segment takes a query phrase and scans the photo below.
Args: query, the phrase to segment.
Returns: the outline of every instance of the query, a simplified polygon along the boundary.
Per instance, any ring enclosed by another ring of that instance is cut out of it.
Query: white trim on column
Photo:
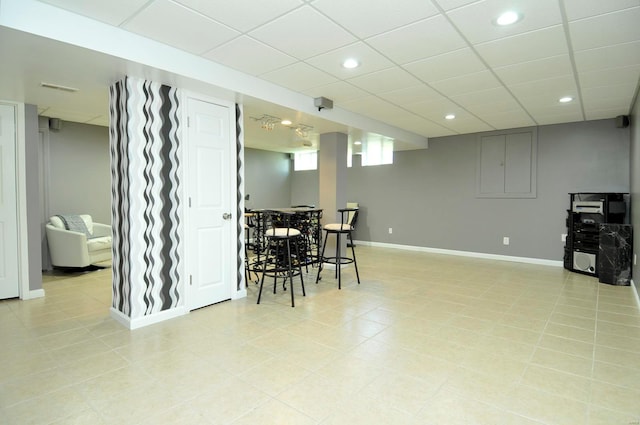
[[[28,237],[27,204],[26,175],[26,150],[25,127],[26,123],[25,110],[25,103],[6,102],[14,105],[16,112],[16,186],[18,233],[18,267],[19,293],[21,299],[28,299],[32,298],[29,285],[29,266]],[[40,293],[36,292],[34,298],[40,297]],[[44,290],[41,295],[44,296]]]
[[[153,314],[132,319],[116,309],[112,307],[110,309],[110,314],[112,318],[124,326],[131,330],[136,329],[154,324],[177,317],[185,315],[189,313],[188,309],[183,306],[175,308],[161,311]]]
[[[25,300],[45,297],[45,290],[43,289],[39,289],[35,290],[31,290],[26,293],[27,294],[22,294],[21,299]]]

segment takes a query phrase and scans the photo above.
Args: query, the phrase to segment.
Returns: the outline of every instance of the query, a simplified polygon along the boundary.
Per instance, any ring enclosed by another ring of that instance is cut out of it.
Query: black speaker
[[[615,118],[616,122],[616,127],[619,128],[627,128],[629,125],[629,116],[625,115],[620,115]]]
[[[50,118],[49,121],[49,129],[57,131],[61,129],[62,124],[60,119],[56,118]]]
[[[597,258],[596,254],[579,251],[573,251],[573,270],[594,275],[597,275]]]

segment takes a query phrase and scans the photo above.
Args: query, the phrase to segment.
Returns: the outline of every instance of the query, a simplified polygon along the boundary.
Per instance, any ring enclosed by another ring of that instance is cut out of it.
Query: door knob
[[[228,220],[232,218],[232,214],[230,213],[224,213],[222,216],[222,217],[224,220]]]

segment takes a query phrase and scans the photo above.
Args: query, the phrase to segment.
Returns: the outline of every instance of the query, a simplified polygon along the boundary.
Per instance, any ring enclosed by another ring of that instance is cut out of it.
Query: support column
[[[347,166],[348,138],[347,134],[334,132],[320,135],[319,152],[319,207],[323,209],[323,215],[322,224],[340,222],[340,216],[337,212],[337,208],[345,208],[347,201]],[[331,238],[327,242],[326,255],[334,255],[335,251],[335,240]],[[346,241],[342,241],[341,252],[344,253],[346,248]]]
[[[183,233],[182,166],[179,127],[180,129],[181,107],[177,90],[161,84],[128,77],[110,86],[110,139],[112,190],[113,261],[112,267],[113,287],[112,317],[132,329],[186,313],[184,298],[183,279],[184,238]]]

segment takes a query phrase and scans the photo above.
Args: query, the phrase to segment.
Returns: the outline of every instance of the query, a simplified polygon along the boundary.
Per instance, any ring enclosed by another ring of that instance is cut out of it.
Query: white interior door
[[[236,163],[231,155],[232,128],[231,109],[227,107],[195,99],[189,98],[187,103],[188,115],[188,136],[187,141],[189,176],[189,239],[188,243],[189,269],[189,293],[187,301],[190,310],[230,299],[232,292],[233,263],[231,260],[233,251],[232,232],[234,222],[231,218],[232,202],[231,166]]]
[[[0,299],[19,297],[18,266],[18,253],[16,179],[16,126],[15,109],[12,105],[0,104]]]

